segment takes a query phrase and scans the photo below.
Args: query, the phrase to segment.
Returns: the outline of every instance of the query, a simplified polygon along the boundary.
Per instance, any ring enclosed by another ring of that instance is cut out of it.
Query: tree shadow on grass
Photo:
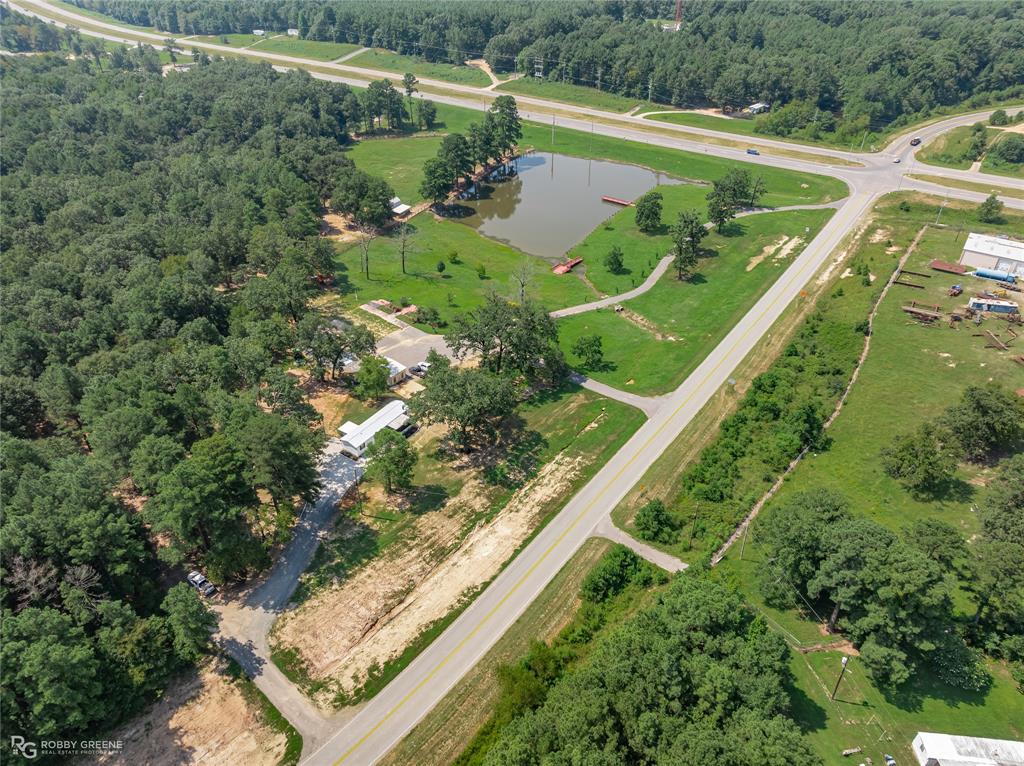
[[[438,509],[444,506],[450,496],[448,490],[439,484],[425,484],[414,486],[407,495],[409,502],[409,512],[418,515],[424,514]]]
[[[971,691],[957,688],[944,683],[936,677],[926,668],[918,668],[912,680],[896,688],[879,687],[879,691],[888,703],[904,711],[916,713],[923,709],[925,701],[931,699],[939,700],[953,708],[964,706],[980,707],[986,704],[989,690],[979,691]]]
[[[958,477],[954,477],[930,486],[913,491],[911,495],[918,500],[928,502],[934,502],[947,501],[961,504],[969,502],[976,495],[976,488],[968,482]]]
[[[699,285],[706,284],[708,280],[703,274],[699,273],[695,273],[688,278],[682,281],[695,285]]]
[[[468,217],[472,215],[476,212],[473,208],[456,202],[456,203],[447,204],[442,206],[438,209],[438,214],[445,218],[459,219]]]
[[[792,717],[804,734],[825,729],[827,725],[826,710],[790,680],[786,684],[786,691],[789,697]]]
[[[746,232],[746,227],[740,222],[736,220],[732,220],[719,230],[718,231],[719,234],[725,237],[730,238],[743,236]]]

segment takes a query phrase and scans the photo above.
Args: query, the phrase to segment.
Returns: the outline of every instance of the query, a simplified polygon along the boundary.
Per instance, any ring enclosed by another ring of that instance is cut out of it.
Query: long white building
[[[970,267],[1002,271],[1024,278],[1024,242],[1005,237],[974,233],[969,233],[959,262]]]
[[[919,732],[913,741],[913,750],[920,766],[1024,766],[1024,742],[983,738],[928,732]]]

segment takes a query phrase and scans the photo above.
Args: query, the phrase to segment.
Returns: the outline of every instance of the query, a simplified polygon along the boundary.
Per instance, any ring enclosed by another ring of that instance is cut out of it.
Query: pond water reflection
[[[558,154],[542,154],[534,153],[518,159],[518,174],[505,180],[489,181],[482,184],[479,200],[467,199],[460,203],[465,214],[460,220],[485,235],[511,245],[523,251],[555,262],[602,222],[623,208],[618,205],[601,201],[604,195],[632,201],[659,184],[680,183],[674,179],[643,167],[600,160],[590,160]]]

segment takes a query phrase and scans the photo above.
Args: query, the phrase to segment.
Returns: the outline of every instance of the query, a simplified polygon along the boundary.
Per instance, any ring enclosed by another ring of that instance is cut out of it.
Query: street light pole
[[[834,688],[830,696],[830,700],[834,701],[837,692],[846,670],[849,660],[849,656],[844,656],[842,659],[842,666],[841,671]]]

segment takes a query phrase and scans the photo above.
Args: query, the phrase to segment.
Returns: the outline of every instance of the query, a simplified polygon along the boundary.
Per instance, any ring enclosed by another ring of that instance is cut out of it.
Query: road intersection
[[[588,537],[595,535],[612,536],[610,512],[716,392],[726,386],[733,371],[756,347],[774,323],[881,195],[898,190],[915,190],[978,203],[987,195],[909,178],[915,167],[915,149],[909,145],[910,131],[894,139],[878,154],[844,152],[759,138],[748,143],[766,149],[758,156],[748,155],[740,144],[745,138],[715,131],[681,126],[517,95],[523,119],[735,160],[833,176],[847,182],[851,194],[836,205],[836,213],[791,265],[682,384],[648,410],[646,422],[437,639],[356,714],[316,721],[305,700],[297,702],[274,673],[262,666],[246,667],[258,684],[300,730],[316,727],[317,735],[309,739],[303,763],[318,766],[374,763],[390,750],[457,683],[531,603]],[[162,48],[166,37],[96,20],[38,0],[21,0],[7,4],[23,12],[78,26],[84,33],[133,44],[140,40]],[[315,77],[362,86],[372,77],[396,78],[395,74],[250,50],[244,52],[280,68],[305,68]],[[423,79],[420,86],[436,102],[484,110],[495,95],[489,90]],[[1024,190],[1024,180],[927,166],[928,175]],[[912,130],[923,145],[944,131],[985,118],[991,109],[941,120]],[[181,43],[217,53],[239,54],[238,49],[187,40]],[[1023,199],[1003,198],[1008,207],[1024,209]],[[264,641],[269,625],[261,615],[256,621]],[[701,142],[703,136],[723,143]],[[795,149],[800,156],[786,156]]]

